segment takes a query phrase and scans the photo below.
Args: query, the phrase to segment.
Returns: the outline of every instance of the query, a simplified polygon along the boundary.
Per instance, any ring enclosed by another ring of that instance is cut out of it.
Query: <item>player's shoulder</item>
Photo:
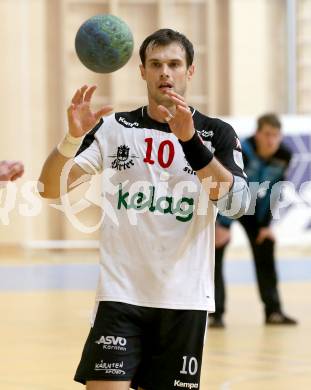
[[[114,128],[119,125],[121,127],[129,128],[142,127],[141,120],[142,116],[141,112],[142,108],[137,108],[136,110],[130,111],[115,112],[111,114],[101,118],[98,124],[92,129],[90,133],[98,135],[101,131],[106,132],[109,128],[113,127]]]
[[[194,125],[196,129],[200,134],[203,139],[208,138],[213,138],[213,141],[222,140],[232,136],[236,137],[236,134],[232,126],[228,123],[219,118],[213,117],[208,116],[196,110],[195,110],[193,114]]]
[[[143,107],[140,107],[136,109],[131,111],[116,112],[114,115],[114,118],[117,123],[124,127],[129,128],[135,128],[142,127],[142,117],[143,117],[142,113]]]

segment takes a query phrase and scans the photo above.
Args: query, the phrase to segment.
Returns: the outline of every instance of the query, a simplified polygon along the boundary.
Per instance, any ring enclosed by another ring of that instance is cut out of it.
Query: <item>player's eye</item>
[[[160,68],[161,64],[158,62],[153,62],[152,61],[151,66],[155,68]]]

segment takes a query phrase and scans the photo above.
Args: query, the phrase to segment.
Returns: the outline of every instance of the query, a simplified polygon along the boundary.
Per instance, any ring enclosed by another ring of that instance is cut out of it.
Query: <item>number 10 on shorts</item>
[[[181,372],[180,370],[180,374],[184,374],[186,375],[191,374],[189,375],[194,375],[197,373],[198,369],[198,362],[196,358],[195,357],[183,356],[183,366]]]

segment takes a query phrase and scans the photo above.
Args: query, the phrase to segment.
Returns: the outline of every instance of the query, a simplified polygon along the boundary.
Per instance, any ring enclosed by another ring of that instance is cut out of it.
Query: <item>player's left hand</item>
[[[168,123],[171,130],[176,136],[180,140],[184,142],[190,140],[193,136],[195,132],[192,114],[189,107],[182,96],[173,91],[167,91],[166,93],[169,97],[176,108],[174,115],[171,114],[169,110],[165,107],[161,105],[157,106],[162,119]]]
[[[275,241],[275,237],[273,232],[271,228],[270,227],[260,228],[258,235],[256,239],[256,243],[260,245],[261,244],[262,244],[264,240],[268,239],[272,241]]]

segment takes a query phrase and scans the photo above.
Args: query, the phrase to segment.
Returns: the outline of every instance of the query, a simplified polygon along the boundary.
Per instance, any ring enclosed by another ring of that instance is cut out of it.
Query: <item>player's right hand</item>
[[[90,107],[91,99],[93,94],[97,87],[98,86],[93,86],[89,87],[85,85],[77,90],[72,99],[71,104],[68,109],[67,112],[69,132],[73,137],[79,137],[83,136],[95,126],[98,122],[100,118],[110,112],[113,108],[110,104],[102,107],[99,111],[93,112]]]

